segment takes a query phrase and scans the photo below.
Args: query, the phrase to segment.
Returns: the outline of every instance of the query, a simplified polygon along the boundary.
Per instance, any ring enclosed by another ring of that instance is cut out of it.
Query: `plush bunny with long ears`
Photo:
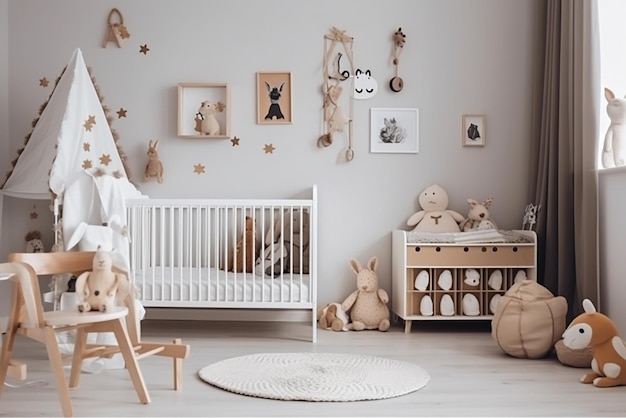
[[[622,166],[626,164],[626,96],[622,98],[615,97],[615,94],[609,89],[605,87],[605,97],[608,103],[606,110],[611,122],[606,132],[602,154],[602,164],[604,168],[609,168],[618,166]]]

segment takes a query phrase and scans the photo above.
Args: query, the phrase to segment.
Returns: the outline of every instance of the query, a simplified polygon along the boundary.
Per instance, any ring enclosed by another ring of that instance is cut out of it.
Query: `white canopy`
[[[50,189],[57,195],[62,195],[65,189],[85,170],[126,179],[126,174],[103,109],[79,48],[75,49],[72,57],[39,119],[25,147],[2,190],[3,194],[20,198],[39,199],[50,199]]]
[[[128,252],[124,243],[127,239],[124,232],[125,222],[125,198],[145,197],[129,181],[98,95],[82,56],[81,50],[77,48],[55,88],[11,174],[0,192],[0,217],[2,213],[2,195],[31,199],[51,199],[50,191],[54,192],[64,205],[63,216],[63,235],[68,251],[81,237],[75,234],[78,229],[83,230],[85,225],[101,225],[105,223],[115,223],[113,244],[123,252]],[[73,242],[69,247],[70,238]]]

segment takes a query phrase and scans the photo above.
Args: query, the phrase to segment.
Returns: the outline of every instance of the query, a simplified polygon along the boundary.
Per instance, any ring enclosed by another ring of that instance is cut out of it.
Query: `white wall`
[[[378,255],[381,286],[391,291],[391,230],[404,227],[409,215],[418,210],[417,195],[426,186],[437,182],[450,193],[450,208],[466,214],[468,198],[495,197],[491,212],[499,227],[519,228],[526,203],[530,137],[534,11],[541,1],[491,0],[367,0],[294,2],[289,0],[249,1],[160,1],[136,0],[131,2],[64,0],[49,2],[33,0],[8,0],[10,158],[14,156],[51,89],[38,86],[40,77],[55,80],[76,47],[80,47],[111,110],[128,109],[128,116],[113,123],[128,156],[133,174],[143,192],[153,197],[290,197],[317,183],[319,187],[319,302],[341,301],[354,289],[355,279],[347,264],[351,257],[364,261]],[[355,160],[348,163],[339,160],[346,141],[340,137],[330,149],[317,149],[316,140],[321,133],[323,36],[335,25],[354,37],[355,66],[371,70],[381,89],[373,99],[354,102]],[[241,138],[240,147],[232,147],[228,140],[183,140],[176,136],[177,99],[175,86],[180,82],[225,82],[231,85],[232,134]],[[373,107],[420,108],[419,154],[369,154],[369,109]],[[293,79],[293,125],[256,125],[256,71],[291,71]],[[461,118],[464,113],[486,114],[486,148],[461,148]],[[112,44],[102,49],[107,15],[114,6],[120,8],[131,36],[120,49]],[[158,139],[166,176],[163,184],[141,182],[148,140]],[[395,70],[391,64],[392,35],[399,26],[407,36],[399,70],[406,87],[398,94],[386,87]],[[14,210],[10,227],[19,238],[27,231],[29,222],[23,211]],[[206,175],[193,174],[192,166],[200,162],[207,167]],[[263,144],[272,142],[277,149],[272,155],[263,153]],[[14,240],[3,251],[23,248],[22,240]],[[138,51],[144,43],[151,49],[145,56]]]
[[[8,120],[9,115],[8,98],[8,60],[5,58],[8,57],[8,0],[0,0],[0,57],[4,57],[0,61],[0,155],[5,156],[12,155],[9,151],[11,149],[8,135],[9,131]],[[0,317],[8,313],[9,287],[8,281],[0,283]],[[0,173],[2,181],[9,164],[9,159],[5,157],[0,159]],[[2,247],[2,242],[6,239],[0,226],[0,250]],[[2,215],[2,200],[0,197],[0,220]],[[0,330],[4,328],[0,324]],[[4,260],[3,256],[0,260]]]

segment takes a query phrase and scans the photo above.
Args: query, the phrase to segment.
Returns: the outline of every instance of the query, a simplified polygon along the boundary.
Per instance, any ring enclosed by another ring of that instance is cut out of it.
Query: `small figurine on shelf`
[[[195,116],[195,131],[196,131],[204,135],[215,136],[220,135],[221,129],[220,124],[215,115],[216,113],[224,111],[225,105],[221,102],[203,101]]]

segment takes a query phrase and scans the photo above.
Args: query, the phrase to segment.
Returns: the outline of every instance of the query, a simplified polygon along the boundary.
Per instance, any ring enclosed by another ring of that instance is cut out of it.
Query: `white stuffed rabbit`
[[[613,92],[609,89],[605,87],[605,96],[608,102],[607,107],[607,113],[611,121],[606,133],[602,155],[602,164],[604,168],[609,168],[626,164],[626,98],[616,98]]]
[[[163,182],[163,173],[164,172],[162,163],[159,158],[158,151],[159,140],[154,141],[150,140],[149,143],[149,147],[147,153],[149,160],[146,167],[144,175],[144,181],[148,181],[150,177],[156,177],[159,184]]]

